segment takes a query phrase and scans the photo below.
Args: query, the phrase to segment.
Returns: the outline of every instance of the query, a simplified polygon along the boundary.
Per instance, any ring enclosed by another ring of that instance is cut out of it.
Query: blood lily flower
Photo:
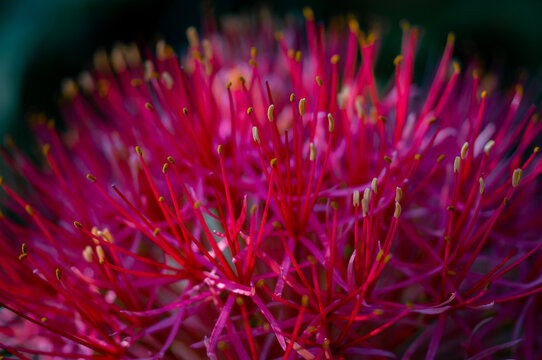
[[[225,19],[220,32],[208,21],[201,36],[191,27],[187,32],[190,47],[181,58],[165,42],[158,42],[155,54],[132,45],[116,45],[110,54],[97,52],[92,70],[64,83],[62,108],[66,127],[60,131],[44,116],[35,116],[34,127],[44,161],[37,162],[8,140],[1,155],[13,170],[2,179],[0,307],[0,348],[18,358],[138,359],[143,358],[282,359],[489,358],[496,353],[533,360],[542,350],[542,342],[536,324],[541,322],[542,225],[539,204],[541,163],[533,144],[542,129],[522,83],[510,91],[499,91],[493,76],[470,65],[464,72],[452,58],[454,35],[450,35],[432,79],[420,87],[412,81],[419,30],[403,23],[403,45],[394,63],[396,71],[386,88],[378,87],[374,72],[380,41],[377,31],[363,33],[354,19],[325,31],[308,8],[304,11],[306,40],[295,23],[280,29],[266,16],[257,26],[244,18]]]

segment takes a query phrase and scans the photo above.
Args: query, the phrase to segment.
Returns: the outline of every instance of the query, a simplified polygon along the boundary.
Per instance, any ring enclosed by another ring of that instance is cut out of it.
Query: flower
[[[34,125],[45,162],[36,163],[9,141],[1,153],[13,170],[1,183],[4,191],[0,238],[2,248],[0,348],[18,357],[106,359],[129,358],[301,358],[305,359],[388,358],[485,358],[499,351],[530,359],[542,349],[535,325],[540,320],[541,252],[539,200],[541,164],[532,145],[540,132],[538,119],[520,83],[510,92],[500,93],[492,77],[469,65],[464,73],[452,58],[454,35],[450,35],[431,82],[419,88],[412,80],[419,29],[403,24],[403,44],[391,82],[384,91],[378,88],[373,70],[380,41],[377,32],[363,33],[353,18],[345,28],[324,29],[305,8],[306,45],[296,24],[288,24],[278,33],[269,17],[255,25],[245,18],[225,19],[221,33],[210,26],[201,39],[193,27],[187,31],[189,47],[181,61],[169,45],[158,41],[155,54],[140,51],[135,45],[117,45],[110,54],[97,52],[93,70],[63,84],[65,130],[58,130],[52,121],[36,115]]]

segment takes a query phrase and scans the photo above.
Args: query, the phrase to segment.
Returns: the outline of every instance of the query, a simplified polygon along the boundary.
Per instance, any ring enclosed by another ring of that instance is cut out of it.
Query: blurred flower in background
[[[98,47],[110,48],[116,41],[135,41],[146,43],[161,35],[176,47],[184,43],[184,30],[189,26],[198,26],[203,12],[212,7],[218,15],[254,9],[254,1],[238,0],[191,2],[164,0],[159,3],[141,0],[82,0],[78,1],[60,0],[5,0],[0,2],[0,97],[0,136],[8,132],[25,139],[24,121],[32,111],[45,113],[58,118],[58,85],[65,76],[75,76],[88,61]],[[363,22],[376,17],[391,25],[381,52],[382,64],[377,69],[377,76],[387,78],[400,37],[396,24],[404,18],[426,30],[421,45],[420,57],[435,62],[438,56],[438,45],[448,32],[455,31],[459,42],[454,56],[461,58],[478,54],[485,61],[493,61],[488,66],[507,66],[506,74],[513,79],[518,68],[526,68],[534,72],[538,72],[542,55],[542,36],[539,24],[539,16],[542,12],[542,3],[535,0],[515,1],[445,1],[415,0],[406,2],[397,0],[379,1],[324,1],[278,0],[266,4],[275,13],[298,12],[309,3],[325,22],[338,14],[354,13]],[[418,66],[424,66],[423,60]]]

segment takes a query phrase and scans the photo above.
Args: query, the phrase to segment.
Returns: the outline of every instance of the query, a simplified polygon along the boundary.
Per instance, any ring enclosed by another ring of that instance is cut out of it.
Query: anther
[[[517,187],[519,184],[521,180],[522,176],[522,169],[519,168],[514,170],[512,178],[512,185],[513,187]]]
[[[136,146],[135,149],[138,155],[141,156],[143,155],[142,151],[140,147],[141,146]]]
[[[168,163],[164,163],[163,166],[162,171],[165,175],[166,174],[168,169],[169,165]]]
[[[467,142],[465,142],[462,147],[461,150],[461,159],[464,159],[466,155],[466,153],[468,149],[469,143]]]
[[[222,145],[218,145],[217,150],[218,155],[221,155],[222,149]]]
[[[271,168],[275,168],[273,167],[275,166],[277,162],[277,158],[274,158],[270,160],[270,164]]]
[[[489,140],[484,146],[484,152],[485,152],[488,157],[490,153],[490,151],[495,144],[495,141],[493,140]]]
[[[445,157],[445,155],[443,154],[439,156],[437,160],[437,163],[439,163],[443,161]]]
[[[149,103],[146,103],[145,106],[149,111],[153,111],[154,109],[153,105]]]
[[[93,252],[92,247],[87,245],[82,252],[83,257],[86,262],[91,263],[92,263],[93,259],[92,254],[93,256]]]
[[[90,174],[86,174],[88,175],[86,176],[88,180],[93,181],[91,182],[96,182],[97,178]]]
[[[357,190],[356,189],[353,193],[353,206],[355,207],[359,207],[360,205],[360,192]]]
[[[334,130],[334,119],[330,112],[327,116],[328,118],[328,128],[329,132],[333,132]]]
[[[315,147],[313,142],[312,141],[309,145],[310,149],[310,155],[309,157],[310,161],[314,161],[316,156],[316,154]]]
[[[61,270],[58,268],[56,268],[55,273],[57,280],[60,281],[61,279]]]
[[[307,295],[305,295],[307,294],[303,295],[301,300],[301,304],[303,307],[307,307],[308,305],[308,300],[309,300]]]
[[[377,188],[378,183],[378,179],[376,177],[374,178],[373,179],[371,183],[371,188],[374,193],[377,194],[378,190],[378,186]]]
[[[395,205],[394,217],[397,218],[400,216],[402,209],[401,205],[396,200]]]
[[[247,110],[247,115],[250,115],[253,111],[253,107],[249,107]]]
[[[458,173],[460,170],[460,166],[461,158],[458,156],[457,155],[454,161],[454,173]]]
[[[272,103],[268,108],[267,117],[268,115],[268,120],[271,122],[275,121],[274,120],[274,106]]]
[[[43,145],[42,149],[42,153],[45,157],[46,156],[49,154],[51,146],[49,145],[51,144],[46,144],[44,145]]]
[[[254,142],[258,143],[259,144],[260,144],[260,140],[257,127],[255,126],[253,126],[252,131],[253,138]]]
[[[400,202],[402,200],[403,196],[403,192],[401,188],[400,187],[396,187],[396,193],[395,200],[396,202]]]
[[[331,64],[337,64],[339,62],[340,58],[341,57],[337,54],[336,54],[332,56],[330,60]]]
[[[316,81],[319,86],[322,86],[323,83],[320,77],[321,76],[316,76]]]
[[[305,115],[305,110],[306,100],[307,99],[303,98],[301,100],[300,98],[299,105],[299,110],[301,116]]]
[[[98,256],[99,262],[100,264],[104,264],[105,260],[105,253],[103,249],[99,244],[97,247],[96,245],[96,252]]]
[[[480,194],[483,194],[484,192],[485,185],[484,181],[482,177],[479,178],[480,190]]]
[[[73,222],[73,223],[75,227],[80,229],[81,227],[82,229],[82,224],[80,222],[76,221]]]

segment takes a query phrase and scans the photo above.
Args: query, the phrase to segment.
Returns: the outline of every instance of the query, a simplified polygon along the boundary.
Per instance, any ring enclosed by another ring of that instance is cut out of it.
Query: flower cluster
[[[270,17],[224,19],[220,31],[208,20],[201,37],[193,28],[188,29],[189,48],[180,59],[169,45],[158,41],[155,54],[132,45],[116,45],[110,54],[97,52],[92,70],[63,84],[63,130],[41,115],[33,119],[43,161],[37,162],[8,140],[1,154],[12,170],[2,181],[0,304],[0,349],[19,358],[137,359],[141,358],[282,359],[487,358],[496,353],[532,359],[542,350],[542,339],[536,325],[542,322],[542,226],[539,201],[541,164],[532,145],[542,129],[521,83],[509,92],[499,92],[494,76],[469,65],[464,73],[452,58],[454,35],[449,36],[439,64],[427,72],[434,74],[423,86],[414,85],[413,76],[419,30],[404,23],[401,53],[394,61],[395,73],[387,87],[377,86],[374,70],[380,42],[377,31],[364,33],[353,18],[326,31],[306,8],[304,34],[295,23],[286,23],[279,32]]]

